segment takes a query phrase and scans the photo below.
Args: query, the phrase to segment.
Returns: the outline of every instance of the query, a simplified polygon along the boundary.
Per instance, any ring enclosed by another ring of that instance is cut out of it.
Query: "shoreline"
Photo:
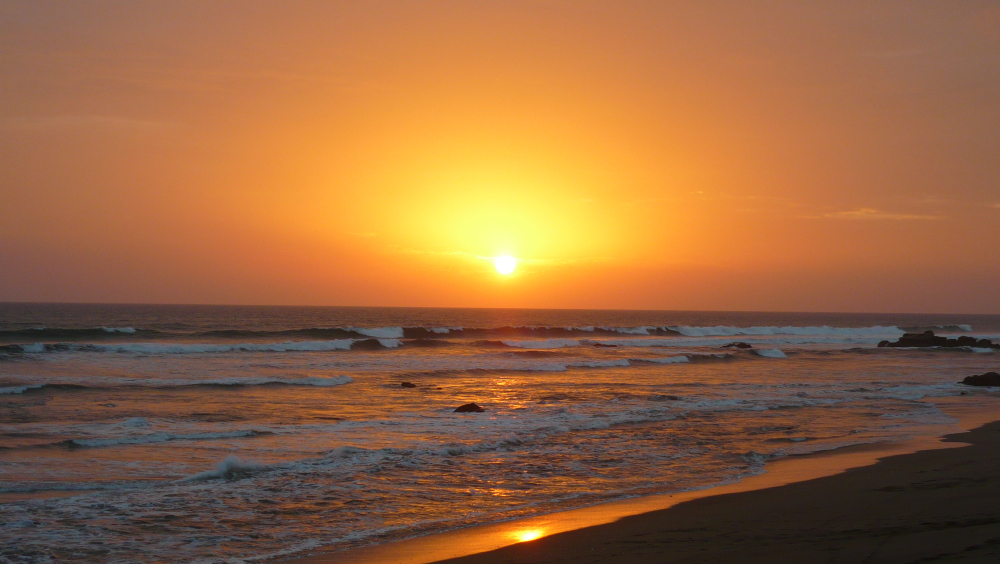
[[[921,427],[914,429],[925,433],[905,441],[853,445],[809,454],[788,456],[766,463],[764,472],[732,482],[697,490],[624,499],[553,513],[443,532],[379,544],[343,550],[320,550],[308,555],[292,557],[274,557],[267,560],[276,564],[428,564],[447,560],[471,564],[506,560],[546,562],[558,560],[555,553],[546,558],[545,549],[571,536],[579,546],[589,546],[594,540],[583,532],[604,536],[624,527],[623,523],[653,518],[689,502],[726,498],[734,495],[753,494],[845,475],[849,471],[875,468],[884,460],[971,446],[954,437],[993,423],[1000,429],[1000,410],[983,408],[983,403],[993,403],[992,408],[1000,407],[1000,398],[991,394],[990,399],[972,407],[961,397],[933,398],[920,401],[933,404],[955,420],[954,424]],[[558,554],[570,554],[572,547],[561,546]]]

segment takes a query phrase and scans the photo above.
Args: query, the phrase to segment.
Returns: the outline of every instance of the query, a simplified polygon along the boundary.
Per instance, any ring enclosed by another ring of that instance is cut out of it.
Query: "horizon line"
[[[396,309],[481,310],[511,310],[633,312],[689,313],[798,314],[859,315],[958,315],[981,316],[999,316],[1000,312],[991,313],[953,312],[908,312],[862,311],[764,310],[749,309],[745,310],[707,309],[651,309],[629,308],[550,308],[528,307],[481,307],[459,306],[409,306],[387,305],[314,305],[292,304],[236,304],[214,303],[187,303],[175,302],[165,303],[143,302],[72,302],[50,301],[8,301],[0,300],[0,306],[7,305],[78,305],[101,306],[154,306],[239,308],[244,307],[277,308],[320,308],[343,309]]]

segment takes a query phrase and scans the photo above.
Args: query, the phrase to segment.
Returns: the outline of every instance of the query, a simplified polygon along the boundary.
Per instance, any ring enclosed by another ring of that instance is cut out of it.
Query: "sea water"
[[[0,304],[0,562],[242,562],[292,555],[320,547],[345,548],[578,507],[628,497],[706,487],[762,472],[767,459],[855,444],[902,440],[950,419],[925,399],[963,395],[970,406],[996,392],[956,384],[964,376],[1000,368],[1000,352],[989,349],[877,349],[876,344],[914,330],[1000,339],[1000,316],[734,313],[612,311]],[[486,409],[481,413],[455,413],[455,408],[471,401]]]

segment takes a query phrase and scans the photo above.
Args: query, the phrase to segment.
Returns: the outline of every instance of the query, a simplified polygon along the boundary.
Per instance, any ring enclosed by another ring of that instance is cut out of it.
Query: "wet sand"
[[[933,403],[960,422],[932,435],[900,443],[861,445],[808,455],[784,458],[768,464],[767,472],[738,482],[698,491],[639,498],[356,549],[321,553],[283,561],[289,564],[422,564],[445,561],[450,564],[610,562],[979,562],[1000,562],[1000,420],[1000,402],[972,407],[958,398],[939,398]]]
[[[836,475],[771,488],[700,498],[665,510],[627,517],[609,524],[570,531],[488,552],[449,560],[448,564],[629,562],[634,563],[754,562],[903,563],[930,562],[1000,562],[1000,422],[992,422],[969,432],[946,436],[945,442],[972,444],[956,448],[938,449],[884,458],[874,465],[852,469]]]

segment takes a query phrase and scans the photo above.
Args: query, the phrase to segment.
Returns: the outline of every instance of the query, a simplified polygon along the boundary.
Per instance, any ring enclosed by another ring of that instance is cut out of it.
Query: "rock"
[[[480,406],[475,403],[469,403],[458,407],[453,412],[460,413],[472,413],[485,412],[486,410]]]
[[[1000,348],[1000,344],[995,344],[991,341],[987,339],[979,339],[969,336],[961,336],[957,338],[948,338],[941,336],[937,336],[931,331],[926,331],[922,333],[906,333],[896,342],[883,341],[878,344],[878,347],[944,347],[948,348],[963,347]]]
[[[979,386],[1000,387],[1000,373],[994,372],[988,372],[984,374],[969,376],[964,379],[959,383],[972,386]]]
[[[594,348],[595,347],[602,347],[613,348],[618,346],[619,345],[613,344],[597,343],[593,343]]]
[[[722,348],[727,348],[748,349],[754,348],[749,343],[743,342],[734,342],[722,346]]]
[[[418,387],[414,384],[410,382],[402,382],[401,385],[402,388],[415,388]]]

